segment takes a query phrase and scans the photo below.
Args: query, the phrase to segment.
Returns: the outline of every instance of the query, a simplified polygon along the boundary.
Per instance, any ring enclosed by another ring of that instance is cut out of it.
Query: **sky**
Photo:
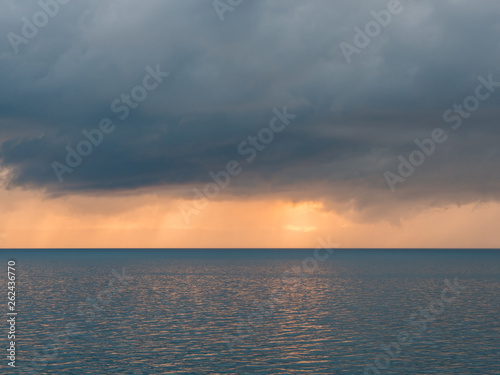
[[[386,1],[368,0],[150,0],[141,2],[129,0],[52,0],[30,1],[0,0],[0,235],[0,247],[140,247],[187,248],[239,247],[248,248],[315,247],[325,238],[334,246],[349,248],[500,247],[500,234],[495,226],[500,216],[500,130],[497,124],[500,112],[500,3],[495,0]]]

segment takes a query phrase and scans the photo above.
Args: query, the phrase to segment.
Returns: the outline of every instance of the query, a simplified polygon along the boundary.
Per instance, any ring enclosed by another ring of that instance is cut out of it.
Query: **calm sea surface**
[[[0,373],[31,374],[385,374],[500,374],[500,251],[335,250],[334,254],[322,253],[315,259],[313,250],[165,250],[39,251],[2,250],[0,256],[4,271],[1,280],[5,321],[7,317],[7,259],[16,259],[17,284],[16,369],[9,368],[5,354],[9,347],[6,322],[1,338],[4,350],[0,366]]]

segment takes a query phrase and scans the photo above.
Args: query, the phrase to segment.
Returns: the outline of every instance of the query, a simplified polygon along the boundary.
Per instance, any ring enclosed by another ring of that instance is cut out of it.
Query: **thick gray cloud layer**
[[[386,9],[388,1],[274,0],[245,0],[220,20],[210,0],[135,1],[129,0],[82,0],[59,6],[57,14],[15,53],[7,34],[11,32],[22,35],[23,16],[31,19],[41,6],[33,1],[0,0],[0,166],[8,171],[8,184],[58,193],[113,190],[157,186],[195,186],[209,181],[208,172],[220,170],[231,159],[244,160],[237,150],[239,144],[268,124],[274,108],[286,108],[298,117],[268,145],[231,185],[232,192],[248,194],[265,191],[284,191],[298,199],[313,197],[334,197],[364,205],[387,199],[420,199],[461,202],[499,198],[500,131],[498,127],[500,92],[495,91],[455,132],[442,118],[445,111],[474,93],[479,75],[500,81],[500,3],[496,0],[467,1],[455,0],[401,2],[403,9],[359,54],[353,54],[349,65],[339,45],[343,42],[354,44],[355,27],[363,28],[373,18],[370,12]],[[398,155],[406,157],[415,149],[414,138],[428,138],[435,127],[445,128],[449,137],[405,183],[398,184],[395,194],[388,189],[383,173],[388,170],[397,173]],[[74,148],[84,138],[81,131],[97,128],[101,119],[107,117],[118,127],[60,184],[50,164],[64,161],[68,144]],[[110,109],[111,102],[142,82],[147,65],[171,73],[123,122]]]

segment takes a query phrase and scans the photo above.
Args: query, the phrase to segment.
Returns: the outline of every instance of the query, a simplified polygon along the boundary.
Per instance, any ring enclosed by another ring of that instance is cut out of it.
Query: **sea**
[[[362,249],[336,249],[327,251],[315,249],[61,249],[5,250],[0,251],[3,271],[0,275],[1,299],[4,322],[0,340],[4,353],[0,361],[0,374],[145,374],[391,374],[420,375],[429,374],[477,375],[500,374],[500,251],[476,249]],[[15,338],[7,338],[13,331]]]

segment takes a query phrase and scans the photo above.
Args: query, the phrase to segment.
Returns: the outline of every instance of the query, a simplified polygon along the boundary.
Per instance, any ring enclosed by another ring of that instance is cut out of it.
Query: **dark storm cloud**
[[[496,91],[481,106],[403,185],[392,196],[382,175],[398,168],[397,155],[407,156],[415,148],[414,139],[429,137],[433,128],[450,129],[442,118],[444,111],[474,94],[479,74],[499,82],[500,4],[495,0],[469,2],[456,0],[401,2],[404,11],[392,17],[390,24],[348,63],[339,45],[343,42],[354,44],[355,27],[363,28],[373,18],[369,11],[387,9],[387,1],[342,1],[246,0],[220,20],[211,1],[75,1],[60,6],[57,14],[15,53],[7,36],[11,32],[22,35],[22,17],[31,18],[41,7],[35,2],[1,1],[0,86],[0,163],[8,172],[8,184],[44,190],[53,193],[101,191],[156,186],[191,186],[209,181],[208,171],[222,169],[227,161],[244,159],[236,150],[241,142],[269,124],[273,108],[286,108],[297,117],[231,185],[233,192],[273,190],[291,191],[300,186],[299,196],[333,196],[365,206],[371,201],[424,199],[457,201],[498,199],[500,131],[497,127],[499,95]],[[101,118],[111,118],[117,128],[60,184],[50,164],[64,161],[68,144],[74,148],[84,138],[81,130],[98,128]],[[149,65],[171,74],[122,122],[110,109],[111,102],[141,83]]]

